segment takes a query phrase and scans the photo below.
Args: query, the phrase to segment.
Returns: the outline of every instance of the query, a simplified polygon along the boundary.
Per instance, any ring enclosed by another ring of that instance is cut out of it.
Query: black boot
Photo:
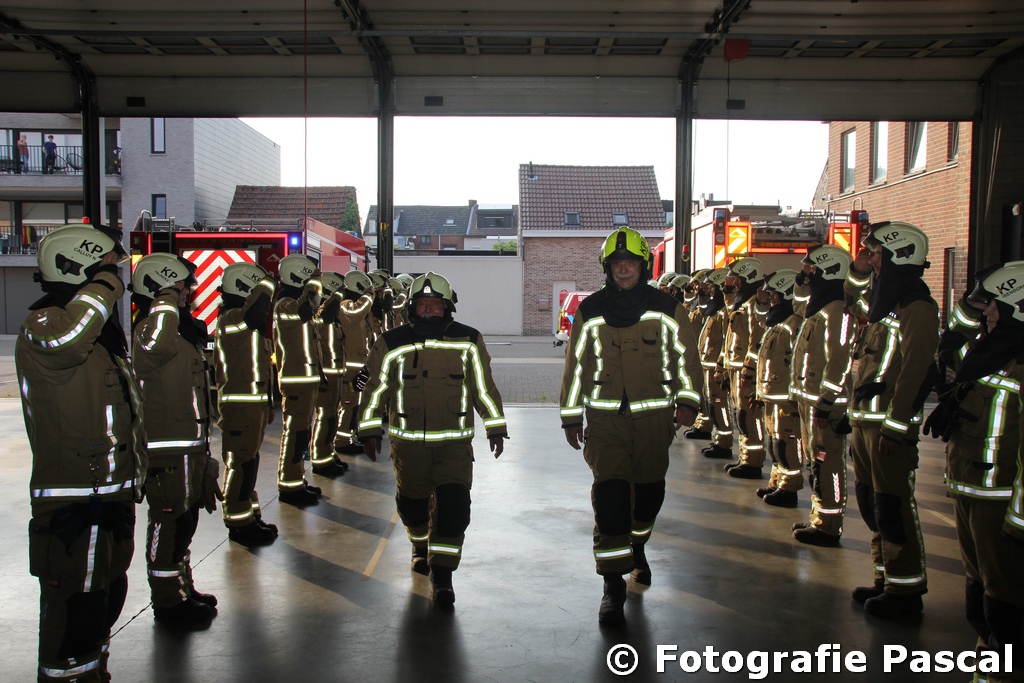
[[[455,595],[452,584],[452,569],[435,565],[429,565],[429,569],[432,587],[432,598],[435,607],[446,609],[451,609],[455,601]]]
[[[184,630],[196,630],[206,628],[210,623],[215,613],[214,609],[208,605],[192,598],[187,598],[173,607],[163,608],[154,608],[154,618],[172,628]]]
[[[864,605],[867,600],[880,596],[884,591],[884,579],[875,579],[873,586],[863,586],[855,588],[852,592],[852,598],[854,602]]]
[[[793,531],[793,535],[795,539],[802,543],[823,547],[839,547],[840,543],[840,536],[825,533],[813,527],[807,526],[802,528],[798,528]]]
[[[411,561],[411,567],[414,572],[423,575],[430,575],[430,568],[427,561],[427,550],[425,547],[421,548],[413,546]]]
[[[763,501],[767,504],[773,506],[787,508],[795,508],[798,504],[798,496],[797,492],[793,491],[776,490],[776,491],[763,497]]]
[[[615,574],[604,575],[604,592],[599,611],[599,624],[616,625],[624,622],[624,605],[626,598],[626,584],[621,575]]]
[[[633,581],[638,584],[645,586],[651,586],[652,576],[649,564],[645,554],[645,545],[634,545],[632,551],[634,567],[630,575]]]
[[[763,478],[762,468],[749,465],[738,465],[727,470],[729,476],[736,478],[747,479],[759,479]]]
[[[886,618],[902,617],[920,614],[923,609],[923,602],[920,594],[910,595],[900,595],[882,591],[881,595],[869,599],[863,604],[866,612],[875,616]]]
[[[767,487],[763,487],[756,489],[755,493],[759,498],[763,498],[770,494],[774,493],[778,490],[776,487],[771,486]]]
[[[261,527],[270,530],[276,538],[279,534],[278,528],[274,523],[269,523],[262,519],[262,517],[255,517],[255,523]]]
[[[280,491],[279,498],[280,502],[300,507],[315,505],[319,502],[320,494],[312,490],[308,487],[293,489],[295,490]]]
[[[229,527],[229,539],[246,547],[253,547],[264,546],[272,544],[277,536],[275,531],[255,521],[251,523],[240,527]]]
[[[713,435],[708,431],[695,428],[690,428],[684,433],[684,437],[688,439],[698,439],[702,440],[711,439]]]
[[[348,464],[343,461],[335,455],[332,461],[325,464],[312,467],[313,473],[330,478],[342,476],[347,472],[349,468]]]
[[[720,459],[729,459],[733,458],[731,449],[727,449],[713,444],[701,450],[705,458]]]

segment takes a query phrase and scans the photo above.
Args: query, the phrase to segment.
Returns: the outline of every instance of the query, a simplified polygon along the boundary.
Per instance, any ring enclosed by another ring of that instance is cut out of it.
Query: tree
[[[352,198],[346,205],[341,218],[340,229],[344,231],[351,231],[361,235],[361,229],[357,201]]]
[[[492,249],[498,251],[509,251],[514,253],[517,252],[517,240],[509,240],[507,241],[500,241],[496,243],[492,246]]]

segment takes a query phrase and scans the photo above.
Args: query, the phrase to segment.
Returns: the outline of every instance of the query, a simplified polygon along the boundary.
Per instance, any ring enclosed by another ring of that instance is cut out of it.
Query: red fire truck
[[[174,225],[174,219],[153,219],[149,211],[142,211],[131,234],[132,266],[144,256],[153,253],[174,253],[196,264],[198,283],[193,290],[192,308],[197,317],[205,321],[212,335],[221,301],[218,291],[224,267],[237,262],[257,263],[273,275],[277,274],[279,261],[288,254],[303,253],[319,260],[321,270],[344,273],[353,270],[367,271],[366,246],[362,239],[310,218],[289,224],[269,219],[249,219],[242,221],[207,221],[186,227]]]

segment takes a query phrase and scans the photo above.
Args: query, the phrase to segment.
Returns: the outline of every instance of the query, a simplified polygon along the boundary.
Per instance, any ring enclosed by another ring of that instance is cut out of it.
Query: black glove
[[[956,426],[957,420],[957,410],[956,406],[948,402],[944,401],[938,404],[929,415],[925,421],[922,428],[922,433],[936,438],[940,438],[943,442],[948,442]]]
[[[886,382],[873,382],[860,385],[854,389],[854,397],[856,402],[866,401],[884,393],[886,386]]]
[[[803,286],[808,278],[808,274],[801,270],[795,277],[795,284],[799,286]]]
[[[353,381],[354,388],[358,391],[363,391],[365,388],[370,375],[368,368],[364,365],[358,372]]]

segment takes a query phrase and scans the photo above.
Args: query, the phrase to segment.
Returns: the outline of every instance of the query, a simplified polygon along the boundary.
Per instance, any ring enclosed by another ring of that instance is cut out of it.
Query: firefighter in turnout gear
[[[976,287],[960,301],[940,342],[940,357],[956,370],[952,384],[939,386],[939,404],[926,420],[923,431],[948,441],[945,477],[948,494],[954,499],[956,531],[966,575],[966,618],[979,637],[977,651],[992,649],[1001,653],[1007,645],[1013,646],[1014,662],[1013,673],[989,673],[987,682],[1021,681],[1024,616],[1024,543],[1003,529],[1015,529],[1006,522],[1020,511],[1021,479],[1019,452],[1021,440],[1021,387],[1024,382],[1024,317],[1020,303],[1024,298],[1024,262],[1016,261],[978,273]]]
[[[699,298],[704,318],[703,326],[698,341],[698,357],[702,367],[704,382],[704,406],[712,428],[712,443],[701,451],[706,458],[731,459],[734,438],[732,414],[729,405],[728,378],[715,379],[724,344],[728,312],[722,290],[729,269],[719,268],[709,272],[701,286]]]
[[[739,435],[739,460],[724,467],[730,476],[740,478],[761,478],[765,457],[763,412],[755,393],[754,384],[758,350],[764,330],[762,321],[767,310],[767,294],[760,291],[764,276],[763,266],[758,259],[746,257],[735,260],[730,265],[723,292],[732,298],[722,355],[717,370],[724,377],[728,377],[736,425]],[[759,301],[759,291],[764,300]]]
[[[924,401],[938,379],[935,358],[939,336],[939,310],[922,278],[927,262],[928,238],[920,229],[906,223],[888,222],[872,225],[862,248],[852,265],[844,287],[848,301],[855,302],[868,319],[854,345],[854,359],[859,363],[850,409],[851,442],[856,498],[862,516],[871,531],[871,551],[874,574],[873,585],[854,589],[852,598],[873,615],[885,617],[920,612],[927,584],[924,547],[915,497],[915,473],[919,463],[918,444]],[[864,295],[870,283],[870,296]]]
[[[323,367],[326,383],[317,394],[312,438],[311,467],[314,473],[327,477],[342,476],[348,469],[348,464],[336,456],[334,445],[338,429],[342,387],[346,371],[345,356],[345,337],[340,315],[344,294],[344,277],[338,273],[326,272],[321,277],[325,299],[314,322],[318,329]]]
[[[684,305],[688,311],[688,317],[695,337],[699,342],[704,323],[704,317],[700,301],[700,290],[709,270],[701,269],[688,276],[688,280],[680,285]],[[685,438],[690,439],[710,440],[713,435],[712,431],[714,427],[706,412],[707,400],[707,389],[704,385],[705,381],[703,366],[698,374],[701,380],[702,407],[692,427],[684,431]],[[698,353],[698,363],[700,358]]]
[[[801,466],[800,423],[798,406],[789,396],[790,371],[792,360],[793,345],[803,319],[794,309],[793,302],[797,271],[782,269],[765,278],[764,289],[768,292],[771,305],[765,319],[766,330],[762,338],[758,355],[756,381],[756,398],[764,403],[765,442],[772,464],[768,486],[756,489],[756,493],[768,505],[793,508],[797,506],[797,492],[804,486]]]
[[[392,329],[408,322],[407,311],[408,295],[404,281],[396,277],[389,279],[389,286],[394,294],[393,304],[388,315],[388,329]]]
[[[263,521],[255,487],[259,470],[260,452],[267,424],[273,420],[273,368],[271,362],[272,346],[267,327],[276,286],[274,281],[262,267],[251,263],[235,263],[224,268],[220,290],[222,299],[215,335],[215,361],[219,422],[225,472],[222,493],[222,515],[231,540],[249,547],[272,544],[278,534],[276,526]]]
[[[846,434],[850,433],[847,412],[849,405],[849,377],[851,366],[852,317],[845,309],[843,286],[852,260],[848,252],[830,244],[811,249],[803,260],[804,268],[797,280],[798,285],[809,284],[810,294],[803,323],[794,346],[790,391],[800,410],[802,451],[812,486],[812,500],[809,522],[794,524],[793,535],[800,542],[821,546],[838,546],[843,527],[846,502]]]
[[[218,495],[218,463],[210,457],[210,374],[205,352],[208,337],[206,324],[192,316],[188,299],[196,268],[184,259],[171,254],[159,253],[143,257],[136,265],[132,277],[132,302],[137,311],[133,325],[133,362],[143,393],[149,465],[146,487],[148,518],[146,559],[155,619],[175,628],[202,627],[216,614],[216,597],[198,592],[193,585],[189,549],[203,507],[213,513]]]
[[[459,565],[470,514],[473,463],[474,409],[481,415],[494,458],[501,456],[507,431],[501,398],[491,375],[489,355],[480,332],[453,320],[456,300],[448,280],[431,271],[417,278],[410,289],[410,323],[384,333],[375,343],[367,362],[369,377],[362,400],[359,434],[367,456],[374,460],[380,451],[383,428],[382,413],[386,406],[391,416],[387,427],[397,487],[396,506],[413,547],[412,570],[431,576],[433,605],[449,609],[455,600],[451,574]]]
[[[107,662],[110,629],[120,615],[127,591],[127,572],[134,550],[135,503],[140,501],[147,463],[139,389],[129,361],[125,338],[115,307],[125,288],[118,274],[118,256],[125,253],[115,235],[88,225],[67,225],[51,231],[38,245],[38,278],[45,296],[33,304],[16,340],[15,359],[26,428],[32,453],[30,489],[32,516],[29,525],[29,571],[40,583],[38,681],[108,681]]]
[[[279,498],[283,502],[299,506],[317,504],[322,492],[320,488],[309,485],[305,479],[303,459],[310,446],[317,395],[322,384],[328,384],[323,372],[318,330],[313,318],[321,304],[322,284],[316,262],[307,255],[293,254],[282,259],[279,265],[280,290],[273,314],[279,390],[282,396],[282,431],[278,473]]]
[[[574,450],[583,447],[584,457],[593,472],[592,501],[595,515],[594,550],[597,572],[604,577],[604,593],[598,616],[601,623],[623,622],[626,584],[622,577],[628,572],[636,583],[650,586],[652,573],[644,551],[664,499],[669,447],[679,426],[692,424],[701,401],[687,372],[688,356],[695,355],[695,349],[685,347],[683,331],[688,324],[686,311],[677,300],[644,283],[650,276],[651,256],[647,241],[636,231],[623,226],[609,234],[599,258],[606,275],[605,287],[581,301],[571,332],[561,390],[560,415],[567,442]]]
[[[345,372],[341,386],[338,429],[335,439],[335,450],[341,453],[355,454],[363,452],[363,448],[356,435],[358,427],[359,407],[362,387],[366,379],[364,368],[374,338],[370,318],[374,298],[372,281],[366,274],[359,271],[349,271],[344,277],[343,299],[339,313],[345,348]]]

